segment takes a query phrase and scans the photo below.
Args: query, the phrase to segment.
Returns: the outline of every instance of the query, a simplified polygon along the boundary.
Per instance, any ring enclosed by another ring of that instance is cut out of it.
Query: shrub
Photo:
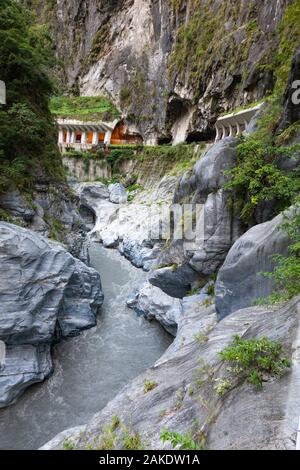
[[[206,440],[204,436],[201,436],[201,443],[195,442],[191,433],[183,434],[176,432],[170,432],[164,427],[161,434],[160,438],[164,443],[168,442],[172,445],[173,449],[178,447],[183,450],[200,450],[204,448]]]
[[[278,376],[283,374],[286,368],[290,367],[290,362],[287,358],[283,356],[283,349],[282,345],[265,337],[258,339],[241,339],[238,335],[234,337],[233,342],[222,351],[219,354],[222,359],[232,365],[230,370],[232,374],[240,378],[245,379],[251,384],[257,388],[262,388],[266,376]]]
[[[278,160],[281,158],[290,158],[300,151],[300,145],[295,145],[288,147],[277,147],[264,142],[256,137],[242,137],[240,143],[237,147],[237,155],[238,161],[236,166],[232,169],[224,173],[232,178],[224,185],[225,189],[232,190],[238,204],[241,217],[246,224],[250,224],[253,220],[255,215],[255,211],[258,205],[266,201],[275,201],[277,213],[287,208],[293,201],[300,190],[300,178],[297,170],[285,172],[278,167]]]
[[[123,434],[122,447],[124,450],[144,450],[144,445],[141,439],[141,437],[139,433],[135,432],[131,432],[126,429],[128,428],[124,428],[123,430]]]
[[[63,446],[63,450],[69,450],[67,451],[73,450],[77,449],[76,448],[75,444],[70,440],[69,441],[68,439],[64,441]]]
[[[293,297],[300,294],[300,203],[297,203],[293,209],[292,217],[283,224],[282,229],[286,231],[290,237],[291,243],[288,249],[288,256],[278,255],[273,256],[272,258],[275,263],[275,270],[271,273],[265,273],[263,274],[275,280],[275,291],[272,295],[265,299],[260,300],[260,303],[273,303],[290,300]]]
[[[226,392],[230,390],[232,386],[230,381],[226,379],[220,379],[214,389],[219,396],[223,396]]]
[[[158,384],[156,382],[149,380],[146,379],[144,382],[144,393],[147,393],[155,389],[156,387],[157,389]]]
[[[1,1],[0,34],[0,61],[1,79],[7,83],[7,104],[0,108],[0,192],[6,191],[9,187],[15,185],[21,189],[25,188],[30,189],[34,181],[42,176],[57,180],[64,180],[64,172],[56,142],[57,138],[53,121],[48,108],[48,101],[52,91],[52,84],[46,71],[55,63],[50,38],[46,26],[36,25],[33,15],[18,2],[10,0]]]

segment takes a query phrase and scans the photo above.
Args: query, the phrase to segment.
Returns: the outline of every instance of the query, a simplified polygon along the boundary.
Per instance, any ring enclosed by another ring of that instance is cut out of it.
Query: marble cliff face
[[[194,140],[204,140],[212,136],[215,120],[218,115],[242,105],[259,100],[274,86],[273,74],[268,64],[278,43],[278,26],[289,0],[248,1],[193,0],[174,2],[170,0],[70,0],[59,0],[51,11],[47,13],[46,2],[41,1],[38,10],[39,15],[51,23],[57,55],[64,65],[60,72],[62,83],[68,89],[86,95],[108,95],[127,117],[129,122],[135,125],[148,143],[187,139]],[[207,55],[201,55],[201,48],[208,46]],[[198,42],[190,42],[192,38],[198,38]]]

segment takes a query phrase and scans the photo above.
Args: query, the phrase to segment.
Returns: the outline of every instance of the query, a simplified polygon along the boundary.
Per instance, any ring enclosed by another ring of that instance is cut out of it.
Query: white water
[[[100,272],[105,296],[105,300],[97,327],[83,333],[80,337],[63,342],[55,346],[53,353],[55,372],[50,379],[27,390],[15,405],[0,411],[0,449],[36,449],[62,431],[70,427],[84,424],[110,400],[128,381],[153,364],[171,343],[171,339],[157,323],[150,323],[142,318],[138,318],[135,313],[126,307],[126,299],[135,286],[143,282],[145,275],[142,271],[135,268],[115,250],[106,250],[98,244],[93,244],[90,249],[91,265]]]

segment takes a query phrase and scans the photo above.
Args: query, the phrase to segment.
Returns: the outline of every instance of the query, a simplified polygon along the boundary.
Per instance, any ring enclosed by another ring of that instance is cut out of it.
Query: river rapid
[[[97,327],[84,332],[80,336],[58,344],[53,347],[54,374],[43,383],[32,386],[15,404],[0,411],[0,449],[37,449],[58,433],[68,428],[84,424],[110,400],[114,397],[127,382],[152,365],[163,353],[171,343],[172,339],[157,322],[149,322],[126,307],[126,299],[135,287],[142,284],[146,276],[144,272],[134,267],[115,250],[108,250],[93,242],[89,248],[91,264],[101,275],[105,300],[99,316]]]

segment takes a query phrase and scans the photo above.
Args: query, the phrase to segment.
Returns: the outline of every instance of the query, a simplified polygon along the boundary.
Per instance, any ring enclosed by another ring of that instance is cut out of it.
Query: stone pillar
[[[72,130],[71,135],[71,143],[74,144],[76,140],[76,134],[74,130]]]
[[[63,145],[64,141],[64,131],[63,129],[59,129],[58,142],[59,145]]]
[[[93,145],[97,145],[98,143],[98,131],[93,131],[93,136],[92,143]]]
[[[81,140],[81,144],[84,144],[84,146],[87,142],[87,132],[85,131],[82,132]]]
[[[106,145],[110,145],[111,141],[112,132],[113,131],[109,130],[107,131],[106,131],[104,140],[104,144]]]
[[[222,125],[222,134],[221,139],[224,139],[226,136],[226,129],[224,125]]]
[[[67,131],[66,142],[68,145],[71,141],[71,133],[69,129]]]
[[[220,128],[216,125],[216,136],[215,141],[219,141],[221,137],[221,132]]]
[[[237,135],[240,135],[242,133],[241,126],[239,122],[237,122]]]

